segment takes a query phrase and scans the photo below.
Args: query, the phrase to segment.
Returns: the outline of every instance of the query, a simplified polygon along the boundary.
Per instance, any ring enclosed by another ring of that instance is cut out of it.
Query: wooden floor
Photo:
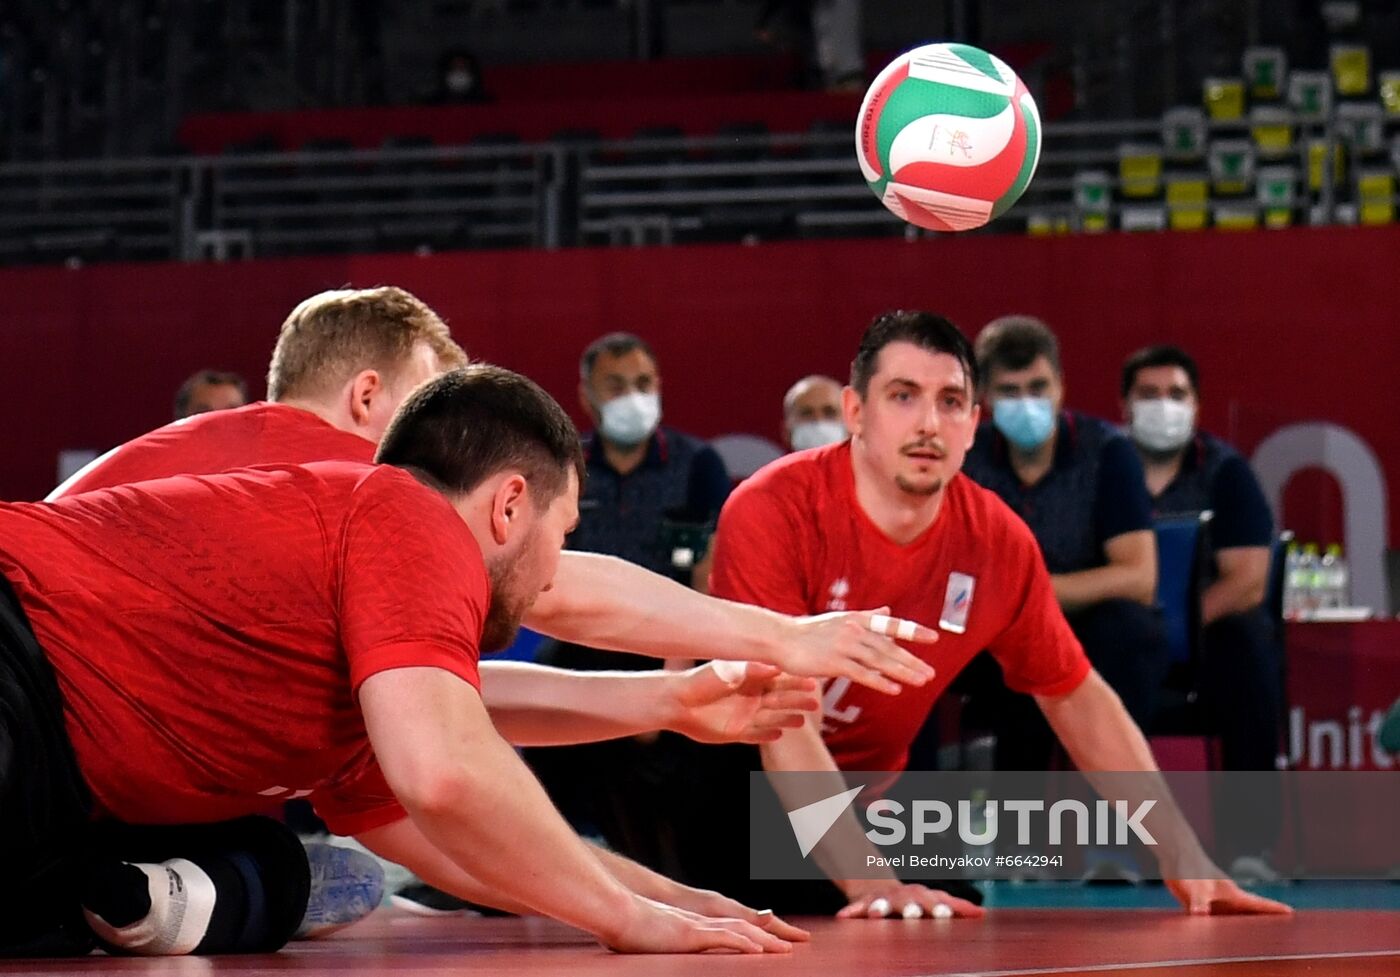
[[[347,977],[478,975],[488,974],[641,977],[712,977],[738,973],[780,977],[917,977],[921,975],[996,977],[1124,973],[1144,977],[1184,974],[1188,977],[1263,977],[1267,975],[1400,975],[1400,912],[1304,911],[1291,918],[1193,918],[1172,910],[995,910],[982,920],[860,921],[810,920],[814,941],[785,956],[624,956],[609,954],[575,931],[542,920],[423,918],[384,908],[362,923],[323,941],[296,944],[279,954],[258,957],[115,959],[97,955],[80,960],[0,962],[0,973],[59,975],[233,975],[237,977],[295,974]]]

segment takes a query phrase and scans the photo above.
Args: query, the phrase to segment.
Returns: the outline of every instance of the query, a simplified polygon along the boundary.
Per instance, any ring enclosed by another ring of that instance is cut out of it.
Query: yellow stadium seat
[[[1395,188],[1395,175],[1387,171],[1369,171],[1359,174],[1357,182],[1358,219],[1361,224],[1369,225],[1388,224],[1394,222],[1395,212],[1394,200]]]
[[[1045,212],[1035,211],[1029,214],[1027,218],[1027,234],[1033,237],[1051,236],[1054,232],[1054,218]]]
[[[1240,120],[1244,113],[1244,97],[1245,87],[1242,79],[1234,78],[1213,77],[1204,79],[1203,88],[1203,97],[1204,105],[1211,118],[1218,121]]]
[[[1282,229],[1292,226],[1294,218],[1293,211],[1288,208],[1272,208],[1264,211],[1264,226],[1270,229]]]
[[[1256,106],[1250,112],[1251,131],[1260,156],[1266,158],[1278,158],[1289,155],[1293,149],[1293,133],[1289,111],[1275,106]]]
[[[1330,143],[1324,139],[1309,139],[1306,145],[1306,153],[1309,191],[1317,192],[1323,188],[1325,164],[1329,151],[1332,153],[1331,182],[1334,186],[1341,182],[1344,172],[1346,155],[1345,148],[1339,143]]]
[[[1336,92],[1343,96],[1357,96],[1366,94],[1370,88],[1370,52],[1368,46],[1345,44],[1333,44],[1330,50],[1330,66]]]
[[[1235,203],[1221,203],[1214,206],[1214,224],[1216,228],[1223,230],[1251,230],[1259,227],[1259,214],[1257,209],[1253,204]]]
[[[1106,232],[1109,228],[1109,219],[1107,214],[1101,214],[1087,213],[1081,216],[1080,225],[1080,229],[1087,233],[1101,233]]]
[[[1126,197],[1138,199],[1156,196],[1160,192],[1163,162],[1162,152],[1158,146],[1146,144],[1122,144],[1119,148],[1119,173],[1121,193]]]

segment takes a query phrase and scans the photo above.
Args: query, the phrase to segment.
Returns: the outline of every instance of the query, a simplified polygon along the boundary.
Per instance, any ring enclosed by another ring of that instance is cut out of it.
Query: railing
[[[853,136],[842,127],[803,134],[292,153],[0,165],[0,264],[113,260],[223,260],[240,257],[349,252],[765,240],[845,234],[920,236],[923,232],[892,217],[869,192],[854,161]],[[1039,171],[1021,202],[987,228],[990,233],[1022,232],[1036,220],[1074,221],[1076,175],[1088,169],[1117,171],[1119,144],[1160,135],[1158,121],[1047,126]],[[1332,189],[1309,192],[1301,164],[1296,212],[1314,223],[1332,220]],[[1241,123],[1212,125],[1212,135],[1243,135]],[[1137,205],[1113,198],[1099,212],[1115,214]]]

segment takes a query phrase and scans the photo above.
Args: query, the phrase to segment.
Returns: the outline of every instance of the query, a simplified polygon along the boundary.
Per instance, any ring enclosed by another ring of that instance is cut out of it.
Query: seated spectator
[[[784,421],[784,436],[790,451],[804,450],[842,441],[848,436],[842,417],[842,386],[838,381],[823,375],[809,375],[799,380],[790,387],[783,399]]]
[[[1040,320],[1013,315],[993,321],[983,329],[975,342],[987,423],[979,431],[963,468],[970,478],[999,495],[1029,525],[1045,557],[1058,602],[1096,669],[1116,692],[1139,727],[1151,719],[1167,667],[1168,652],[1161,616],[1155,608],[1156,554],[1151,508],[1138,458],[1130,442],[1106,421],[1063,409],[1064,383],[1056,337]],[[1042,770],[1051,758],[1053,738],[1033,700],[993,683],[995,702],[990,718],[997,735],[997,765],[1000,770]]]
[[[174,403],[174,419],[178,420],[186,417],[211,411],[241,407],[248,403],[246,381],[236,373],[205,369],[197,372],[184,381],[177,392]]]
[[[1122,413],[1143,465],[1146,486],[1158,516],[1210,511],[1208,581],[1201,598],[1202,648],[1196,679],[1208,724],[1220,738],[1221,764],[1225,770],[1273,770],[1279,747],[1281,706],[1281,649],[1276,626],[1265,605],[1274,522],[1262,490],[1247,462],[1227,443],[1197,428],[1199,376],[1195,360],[1176,346],[1155,346],[1136,351],[1124,362],[1121,378]],[[1234,874],[1258,874],[1256,865],[1231,865]],[[1251,858],[1258,853],[1231,852],[1237,860]]]
[[[588,472],[579,505],[579,524],[566,543],[570,549],[612,555],[688,582],[707,574],[700,562],[719,512],[730,491],[732,482],[718,454],[701,440],[660,424],[662,380],[654,354],[644,339],[624,332],[600,337],[585,350],[580,361],[579,403],[595,428],[584,440]],[[576,747],[527,749],[526,758],[568,819],[601,832],[610,846],[660,870],[664,866],[680,871],[671,825],[688,814],[685,785],[695,748],[677,736],[665,734]],[[560,642],[547,642],[538,657],[547,664],[583,670],[657,668],[657,661]]]

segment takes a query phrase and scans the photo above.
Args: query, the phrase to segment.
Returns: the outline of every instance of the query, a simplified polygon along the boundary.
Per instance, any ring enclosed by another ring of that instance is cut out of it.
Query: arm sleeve
[[[1101,546],[1107,541],[1124,533],[1152,529],[1152,500],[1147,490],[1144,473],[1135,449],[1126,438],[1113,437],[1104,446],[1101,456],[1095,502],[1095,530],[1097,540]]]
[[[688,491],[688,511],[695,514],[702,521],[709,522],[719,514],[732,489],[732,480],[719,455],[712,447],[704,446],[695,455],[692,462]]]
[[[1014,603],[1015,615],[1007,626],[990,644],[988,650],[1001,666],[1007,686],[1017,692],[1043,696],[1060,696],[1074,691],[1090,673],[1091,666],[1080,643],[1071,630],[1055,598],[1049,574],[1029,529],[1018,523],[1010,528],[1004,549],[1008,565],[1018,568],[1008,579],[1020,581],[1020,591]]]
[[[1213,513],[1209,531],[1213,548],[1217,550],[1240,547],[1266,547],[1272,543],[1273,522],[1271,513],[1259,483],[1245,460],[1238,456],[1232,456],[1223,462],[1211,487],[1211,501]]]
[[[714,541],[714,566],[711,577],[711,595],[756,605],[787,614],[801,615],[809,613],[805,579],[800,560],[800,539],[795,520],[768,490],[748,482],[736,491],[722,511]]]
[[[477,545],[462,520],[445,500],[404,473],[381,467],[359,485],[344,527],[339,600],[341,639],[349,664],[353,690],[374,673],[400,667],[424,666],[442,668],[479,689],[478,663],[480,638],[490,600],[488,578]]]

